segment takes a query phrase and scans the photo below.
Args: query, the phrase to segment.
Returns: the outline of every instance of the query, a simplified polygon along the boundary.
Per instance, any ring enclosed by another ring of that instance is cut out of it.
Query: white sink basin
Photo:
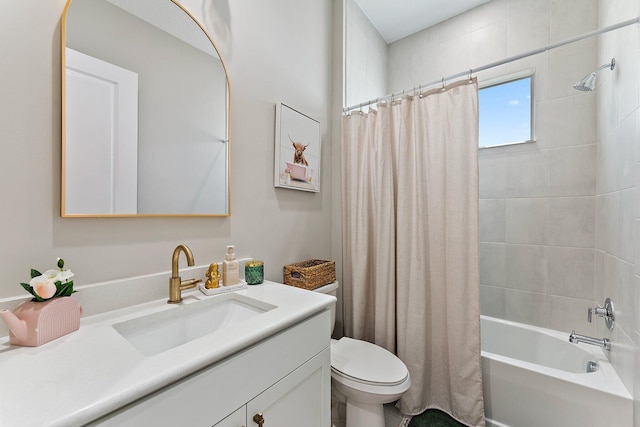
[[[181,345],[203,336],[258,316],[276,307],[270,304],[242,295],[231,293],[200,301],[179,305],[163,311],[154,313],[114,324],[113,328],[140,352],[147,356],[152,356]]]

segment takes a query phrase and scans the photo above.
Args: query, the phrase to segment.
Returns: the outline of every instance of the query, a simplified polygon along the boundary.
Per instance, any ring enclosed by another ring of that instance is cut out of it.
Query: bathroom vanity
[[[0,390],[0,426],[138,426],[142,425],[173,426],[179,425],[239,427],[260,426],[261,416],[266,426],[309,426],[328,427],[330,423],[330,309],[336,298],[270,282],[240,291],[208,297],[197,291],[183,293],[184,303],[176,305],[157,300],[84,318],[78,331],[37,348],[9,346],[7,337],[0,339],[0,370],[3,386]],[[204,328],[194,327],[202,319],[212,325]]]

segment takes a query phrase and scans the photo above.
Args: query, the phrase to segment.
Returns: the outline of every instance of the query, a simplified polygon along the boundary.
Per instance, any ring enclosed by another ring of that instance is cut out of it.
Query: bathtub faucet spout
[[[575,330],[573,330],[569,337],[569,341],[576,344],[580,343],[584,343],[601,347],[609,352],[611,349],[611,342],[609,339],[605,338],[600,339],[586,336],[575,333]]]

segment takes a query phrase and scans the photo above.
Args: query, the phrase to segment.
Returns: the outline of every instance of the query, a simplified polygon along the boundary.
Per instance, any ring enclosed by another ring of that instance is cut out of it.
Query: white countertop
[[[166,304],[166,298],[81,319],[80,330],[38,347],[9,346],[8,337],[0,337],[0,427],[80,426],[153,392],[296,323],[329,307],[336,298],[267,281],[261,285],[252,286],[236,292],[278,307],[255,318],[245,320],[154,356],[143,356],[111,326],[115,323],[158,311],[176,309],[175,305]],[[206,296],[197,290],[183,292],[184,304],[219,296]]]

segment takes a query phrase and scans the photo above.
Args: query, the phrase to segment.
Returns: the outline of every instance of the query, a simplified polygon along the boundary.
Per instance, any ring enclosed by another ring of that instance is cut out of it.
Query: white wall
[[[230,72],[232,91],[231,162],[232,216],[228,218],[183,218],[63,219],[59,217],[60,185],[60,20],[65,0],[25,0],[18,2],[5,2],[0,19],[0,34],[5,41],[0,48],[0,94],[0,139],[3,151],[0,161],[0,180],[2,187],[0,266],[0,297],[24,294],[18,283],[27,280],[30,267],[47,269],[61,256],[75,273],[77,285],[121,277],[169,270],[172,250],[177,244],[185,243],[191,247],[198,265],[223,259],[225,244],[236,244],[239,257],[250,256],[265,260],[266,279],[281,280],[283,264],[311,258],[331,258],[332,170],[331,130],[332,46],[332,3],[325,0],[282,0],[266,2],[256,0],[243,2],[194,0],[184,2],[220,40],[220,47]],[[318,194],[273,188],[273,169],[275,104],[281,100],[320,120],[322,141],[322,192]]]
[[[346,91],[344,108],[350,106],[384,96],[388,93],[388,79],[389,65],[387,44],[354,0],[345,0],[346,23],[345,84]]]

